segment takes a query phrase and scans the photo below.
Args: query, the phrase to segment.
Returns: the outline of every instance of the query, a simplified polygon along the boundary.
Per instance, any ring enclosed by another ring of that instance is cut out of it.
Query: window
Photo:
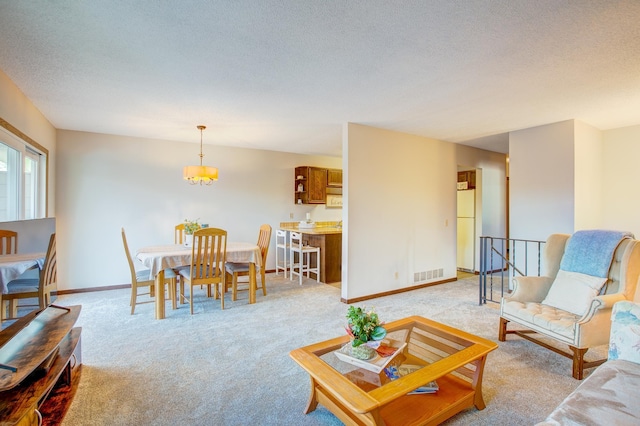
[[[46,156],[47,152],[34,142],[33,146],[17,136],[24,136],[20,132],[16,133],[10,125],[2,122],[4,128],[0,127],[0,221],[8,221],[43,218],[46,212],[46,178]]]

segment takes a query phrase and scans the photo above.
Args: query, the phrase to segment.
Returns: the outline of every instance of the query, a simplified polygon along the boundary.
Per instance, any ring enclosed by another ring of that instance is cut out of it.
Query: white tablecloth
[[[149,246],[137,250],[136,254],[136,258],[141,261],[144,266],[150,270],[150,279],[153,279],[160,270],[177,268],[183,266],[189,265],[191,260],[191,253],[192,249],[183,245],[174,244],[169,245]],[[253,243],[239,242],[227,242],[226,253],[226,262],[252,262],[261,267],[261,254],[259,246]]]
[[[17,254],[0,255],[0,292],[3,294],[8,292],[7,284],[11,281],[17,278],[26,271],[36,266],[40,269],[42,269],[46,254],[45,252],[41,253]]]

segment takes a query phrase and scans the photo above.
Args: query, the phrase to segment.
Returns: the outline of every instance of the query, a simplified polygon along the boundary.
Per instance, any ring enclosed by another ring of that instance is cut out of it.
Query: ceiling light
[[[207,128],[203,125],[198,125],[197,127],[200,131],[201,135],[200,140],[200,166],[185,166],[183,169],[183,175],[184,179],[195,185],[196,183],[210,185],[214,182],[218,180],[218,169],[214,167],[204,166],[202,164],[203,155],[202,150],[202,131]]]

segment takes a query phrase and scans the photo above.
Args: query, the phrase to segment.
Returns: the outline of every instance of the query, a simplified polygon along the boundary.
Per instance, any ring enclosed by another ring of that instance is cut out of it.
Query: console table
[[[33,312],[21,318],[0,333],[0,426],[9,425],[39,425],[42,421],[41,411],[50,393],[58,386],[70,385],[79,372],[81,361],[81,351],[80,342],[81,328],[74,326],[82,306],[60,307],[52,305],[43,310]],[[57,422],[62,419],[50,419]]]

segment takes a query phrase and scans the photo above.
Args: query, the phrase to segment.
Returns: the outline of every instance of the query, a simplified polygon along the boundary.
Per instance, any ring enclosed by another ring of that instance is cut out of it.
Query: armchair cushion
[[[578,316],[561,309],[533,302],[524,302],[510,301],[506,302],[503,298],[502,307],[502,315],[507,318],[517,318],[522,323],[534,329],[552,336],[563,341],[572,342],[576,332],[575,325],[579,318]]]
[[[607,278],[592,276],[577,272],[571,272],[560,269],[557,274],[542,304],[550,306],[567,311],[576,315],[582,316],[589,308],[593,299],[597,296],[607,280]]]

